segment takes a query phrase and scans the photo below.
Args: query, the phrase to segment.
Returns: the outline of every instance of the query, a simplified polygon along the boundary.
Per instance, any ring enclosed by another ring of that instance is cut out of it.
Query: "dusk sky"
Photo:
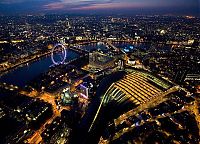
[[[0,0],[0,14],[13,14],[46,13],[64,12],[77,13],[112,13],[119,12],[117,13],[135,14],[133,13],[140,14],[165,14],[188,15],[199,15],[200,4],[200,0]]]

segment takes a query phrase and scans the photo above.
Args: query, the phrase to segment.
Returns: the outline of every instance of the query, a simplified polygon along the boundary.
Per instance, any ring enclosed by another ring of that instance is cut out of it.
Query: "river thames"
[[[48,55],[37,60],[20,66],[10,71],[4,75],[0,77],[0,82],[1,82],[14,85],[21,87],[23,87],[27,84],[32,80],[38,76],[42,73],[46,72],[53,63],[51,59],[51,55]],[[119,43],[114,43],[114,46],[121,48],[122,50],[126,52],[130,52],[137,48],[146,50],[151,46],[148,44],[137,44]],[[85,45],[81,47],[83,49],[89,51],[97,50],[97,49],[105,51],[109,49],[104,45],[90,44],[89,45]],[[65,62],[78,58],[80,56],[79,53],[76,52],[72,50],[68,50],[66,60]],[[55,55],[55,57],[59,57],[59,55]]]

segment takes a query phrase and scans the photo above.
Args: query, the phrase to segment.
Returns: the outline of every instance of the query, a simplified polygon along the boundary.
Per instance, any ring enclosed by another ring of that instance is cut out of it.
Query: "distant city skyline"
[[[0,0],[0,14],[17,14],[52,13],[70,13],[101,14],[130,14],[128,15],[135,14],[161,14],[188,15],[192,15],[199,16],[200,14],[199,10],[200,4],[199,0],[157,0],[114,0]]]

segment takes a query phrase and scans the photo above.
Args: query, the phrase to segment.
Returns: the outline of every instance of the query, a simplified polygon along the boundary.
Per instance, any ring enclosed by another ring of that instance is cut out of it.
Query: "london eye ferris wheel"
[[[57,65],[64,64],[66,59],[67,53],[67,52],[66,48],[63,44],[59,43],[53,46],[55,47],[52,48],[51,55],[51,59],[54,65]]]

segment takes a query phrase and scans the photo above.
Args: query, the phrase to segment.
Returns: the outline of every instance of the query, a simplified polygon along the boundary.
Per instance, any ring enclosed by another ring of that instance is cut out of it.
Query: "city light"
[[[0,144],[20,144],[24,143],[35,144],[118,144],[177,143],[200,144],[200,35],[199,30],[200,26],[199,7],[197,0],[169,0],[165,1],[157,0],[83,0],[30,0],[0,0]]]

